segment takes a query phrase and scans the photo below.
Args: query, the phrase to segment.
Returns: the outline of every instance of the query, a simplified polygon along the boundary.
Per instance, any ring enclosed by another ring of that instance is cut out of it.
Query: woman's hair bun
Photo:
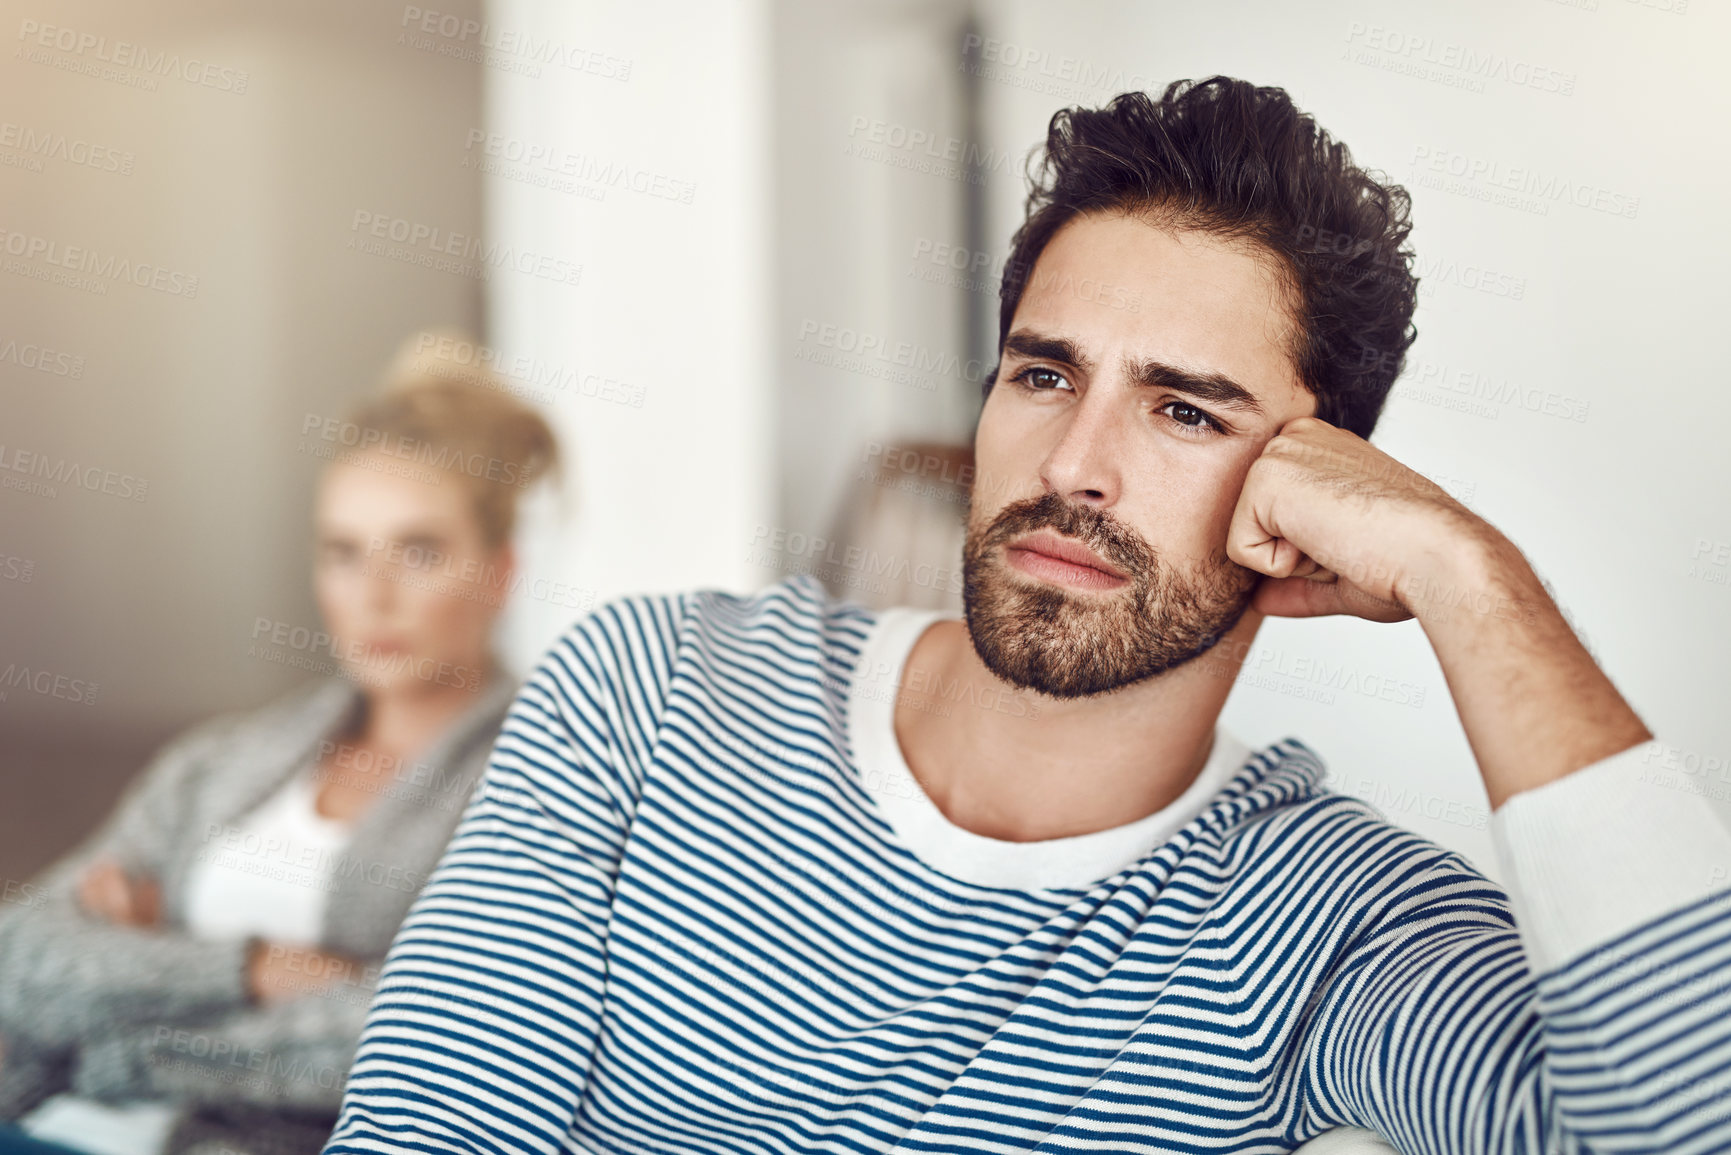
[[[468,483],[484,538],[490,546],[508,542],[515,525],[518,497],[531,483],[560,470],[561,458],[553,430],[538,410],[515,395],[506,379],[486,364],[490,351],[459,329],[443,328],[418,331],[403,341],[383,377],[381,389],[350,418],[357,425],[374,433],[369,442],[412,454],[418,463],[442,469]]]

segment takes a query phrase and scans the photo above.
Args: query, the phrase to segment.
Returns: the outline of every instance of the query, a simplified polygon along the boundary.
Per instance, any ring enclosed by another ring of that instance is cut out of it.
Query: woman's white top
[[[328,897],[335,884],[335,867],[352,832],[349,823],[320,815],[315,807],[319,786],[311,766],[296,774],[276,792],[232,827],[207,832],[206,844],[188,876],[185,897],[185,920],[189,932],[199,938],[219,939],[258,936],[275,941],[315,946],[321,938]]]

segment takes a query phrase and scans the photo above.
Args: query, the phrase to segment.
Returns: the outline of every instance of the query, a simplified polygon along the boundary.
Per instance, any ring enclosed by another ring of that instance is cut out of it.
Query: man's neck
[[[1211,753],[1217,720],[1263,617],[1249,609],[1235,627],[1207,654],[1161,675],[1108,694],[1065,701],[1017,689],[992,674],[979,659],[963,621],[950,619],[932,624],[917,639],[908,658],[893,715],[895,735],[906,762],[926,794],[951,823],[982,836],[1009,841],[1035,841],[1086,834],[1134,822],[1171,804],[1196,779]],[[948,709],[923,708],[909,685],[950,686]],[[1006,694],[1026,706],[1002,709]]]

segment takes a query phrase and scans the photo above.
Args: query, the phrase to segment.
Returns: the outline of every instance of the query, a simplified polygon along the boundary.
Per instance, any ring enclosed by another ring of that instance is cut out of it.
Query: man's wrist
[[[1537,575],[1515,544],[1483,520],[1456,518],[1443,523],[1443,528],[1429,537],[1405,572],[1396,593],[1434,642],[1438,632],[1495,628],[1501,623],[1533,627],[1545,613],[1559,613]]]
[[[1408,572],[1402,594],[1422,627],[1442,667],[1495,812],[1512,795],[1547,784],[1653,736],[1597,664],[1518,547],[1492,527],[1477,518],[1436,535],[1421,564]]]

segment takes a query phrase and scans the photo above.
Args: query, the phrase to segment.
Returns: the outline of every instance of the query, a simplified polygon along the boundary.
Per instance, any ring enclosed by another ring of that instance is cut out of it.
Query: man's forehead
[[[1121,214],[1087,214],[1069,220],[1044,247],[1030,274],[1010,328],[1066,339],[1095,363],[1122,358],[1169,364],[1191,372],[1221,374],[1274,403],[1302,389],[1292,357],[1293,317],[1272,258],[1252,244],[1188,229],[1161,229]]]

